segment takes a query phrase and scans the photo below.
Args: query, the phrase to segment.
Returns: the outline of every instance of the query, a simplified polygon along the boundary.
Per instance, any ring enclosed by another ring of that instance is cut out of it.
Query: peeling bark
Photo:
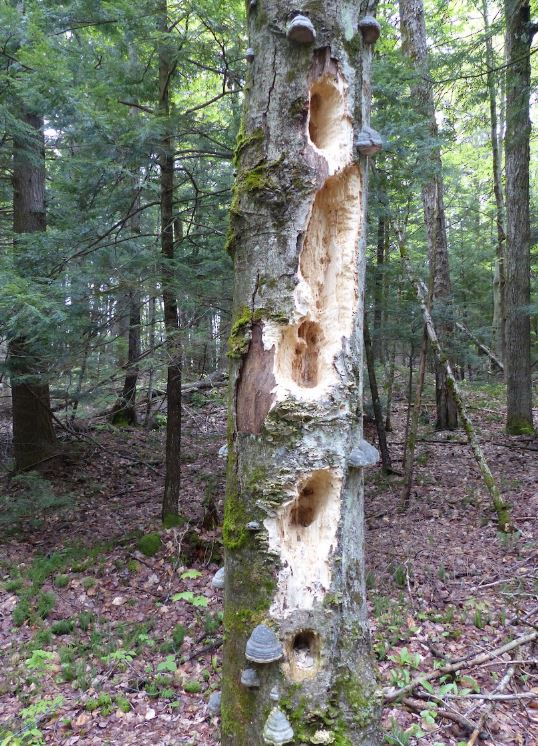
[[[237,173],[227,245],[235,260],[234,320],[229,346],[231,362],[228,478],[223,533],[226,551],[225,636],[222,704],[222,746],[257,746],[265,742],[262,733],[271,709],[277,706],[291,723],[296,743],[319,739],[356,746],[379,743],[376,684],[370,659],[364,584],[362,470],[348,466],[349,453],[362,434],[362,332],[367,161],[354,153],[353,138],[369,120],[369,69],[372,51],[358,30],[359,15],[372,11],[375,3],[329,0],[304,7],[317,32],[315,44],[299,44],[286,38],[285,30],[295,8],[288,0],[268,0],[254,5],[249,14],[250,45],[256,53],[246,88],[245,112],[236,155]],[[283,646],[283,661],[256,665],[261,687],[251,691],[240,684],[241,671],[248,666],[244,647],[254,627],[262,622],[273,629]]]

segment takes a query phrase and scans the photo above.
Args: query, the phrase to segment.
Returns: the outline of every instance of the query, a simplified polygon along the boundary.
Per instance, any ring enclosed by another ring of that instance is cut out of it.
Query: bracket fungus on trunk
[[[316,31],[311,21],[307,16],[301,15],[297,15],[287,24],[286,34],[288,39],[299,44],[310,44],[314,42],[316,38]]]
[[[369,126],[365,126],[359,133],[355,141],[355,145],[360,155],[367,156],[373,156],[383,149],[383,139],[379,133]]]
[[[368,44],[375,44],[380,35],[381,28],[379,23],[375,17],[369,15],[362,18],[359,22],[358,27],[362,34],[364,41]]]
[[[215,574],[212,579],[211,583],[214,588],[219,589],[223,589],[225,584],[225,567],[221,567]]]
[[[263,734],[264,743],[274,746],[281,746],[294,740],[294,732],[286,716],[279,708],[274,707],[269,715],[264,727]]]
[[[263,624],[255,627],[250,636],[246,644],[245,653],[247,660],[261,664],[267,664],[278,661],[283,657],[283,649],[281,644],[272,630]]]

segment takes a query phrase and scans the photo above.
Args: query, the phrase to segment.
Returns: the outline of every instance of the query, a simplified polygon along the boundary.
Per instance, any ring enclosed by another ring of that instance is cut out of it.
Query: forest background
[[[82,458],[91,450],[96,460],[113,457],[116,469],[140,468],[144,487],[156,482],[150,516],[124,528],[153,537],[157,510],[166,526],[198,546],[188,556],[187,573],[191,564],[208,558],[199,547],[204,530],[216,544],[223,496],[217,479],[206,478],[193,492],[188,450],[197,434],[212,430],[221,446],[227,341],[231,331],[232,243],[227,217],[233,206],[234,151],[241,146],[241,106],[249,69],[243,2],[195,2],[35,2],[4,2],[0,8],[0,172],[0,332],[2,339],[2,445],[5,473],[0,501],[0,524],[8,537],[26,537],[71,512]],[[427,76],[435,108],[435,126],[427,122],[417,89],[424,77],[401,37],[400,9],[395,1],[379,3],[381,34],[374,56],[372,122],[386,142],[370,169],[366,310],[374,363],[369,372],[379,379],[384,428],[407,443],[415,397],[413,371],[423,347],[424,318],[405,266],[433,292],[436,280],[428,255],[428,228],[424,218],[423,186],[441,173],[451,288],[449,295],[436,299],[432,313],[469,406],[481,418],[492,412],[501,431],[505,424],[503,271],[506,261],[506,201],[517,197],[505,192],[503,148],[508,118],[505,7],[487,0],[443,2],[426,0]],[[529,254],[518,311],[527,317],[531,362],[536,362],[538,233],[535,200],[531,197]],[[10,624],[42,632],[35,586],[25,596],[26,570],[12,571],[12,558],[6,565]],[[424,402],[414,406],[421,425],[435,429],[434,361],[429,355]],[[537,190],[536,138],[530,134],[530,194]],[[407,564],[396,561],[390,572],[398,588],[408,584]],[[527,450],[533,443],[532,418],[514,430]],[[104,471],[94,476],[97,492],[122,493],[114,477],[111,491]],[[536,70],[530,48],[530,116],[535,117]],[[395,440],[383,478],[388,480],[401,454]],[[67,659],[56,664],[76,681],[85,676]],[[181,447],[181,411],[187,418],[187,449]],[[375,398],[366,390],[366,409],[373,423]],[[52,584],[64,560],[44,574]],[[538,18],[534,3],[522,3]]]

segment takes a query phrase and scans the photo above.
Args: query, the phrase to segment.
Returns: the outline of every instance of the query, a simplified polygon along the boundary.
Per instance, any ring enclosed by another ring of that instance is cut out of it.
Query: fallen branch
[[[531,642],[538,638],[538,632],[536,631],[515,639],[508,643],[492,651],[480,654],[465,660],[446,665],[428,673],[424,674],[418,676],[405,686],[397,690],[391,688],[383,690],[384,698],[385,703],[393,702],[407,694],[411,693],[417,686],[421,686],[425,682],[429,682],[437,679],[446,674],[456,672],[463,668],[471,668],[479,665],[514,649],[520,646]],[[478,699],[482,696],[478,694]]]
[[[504,372],[504,365],[496,355],[488,348],[468,329],[460,322],[456,322],[456,327],[470,338],[478,348],[487,355],[490,359],[500,370]]]
[[[414,287],[422,312],[431,348],[439,365],[443,368],[446,376],[447,385],[451,392],[473,453],[485,484],[490,494],[500,530],[504,532],[511,530],[509,511],[509,506],[502,496],[484,455],[480,445],[472,423],[466,412],[460,392],[449,362],[440,345],[430,312],[427,306],[427,290],[423,282],[413,276],[403,236],[400,232],[399,239],[400,255],[405,269],[410,280]]]
[[[467,732],[472,733],[478,727],[477,724],[457,712],[436,706],[435,713],[440,717],[449,720],[458,724]],[[433,699],[429,696],[421,699],[404,698],[402,701],[405,706],[419,713],[427,709],[428,701]],[[482,737],[486,736],[482,733]]]
[[[473,731],[470,738],[467,743],[467,746],[474,746],[478,738],[480,738],[480,732],[485,723],[487,718],[491,713],[495,706],[493,702],[490,702],[483,710],[476,727]],[[507,671],[499,683],[495,690],[498,693],[503,692],[513,676],[515,671],[515,667],[513,664]]]

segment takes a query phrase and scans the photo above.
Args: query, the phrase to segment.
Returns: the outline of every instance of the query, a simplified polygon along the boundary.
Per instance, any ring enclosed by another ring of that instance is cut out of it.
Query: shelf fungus
[[[221,691],[217,691],[212,693],[208,701],[208,711],[212,716],[216,716],[220,715],[221,709]]]
[[[257,521],[249,521],[246,526],[247,530],[253,532],[257,532],[261,530],[261,524]]]
[[[254,61],[255,57],[255,53],[253,48],[249,47],[246,51],[245,56],[245,60],[246,58],[247,62],[251,63]]]
[[[383,149],[383,140],[380,134],[375,130],[368,126],[364,126],[355,139],[355,146],[359,153],[364,156],[373,156],[381,150]]]
[[[302,45],[310,44],[314,42],[316,38],[316,32],[314,27],[309,18],[303,15],[297,15],[287,24],[286,35],[289,40],[290,40]]]
[[[379,22],[373,16],[367,15],[362,18],[358,23],[358,27],[362,34],[365,43],[369,44],[373,44],[379,39],[381,28]]]
[[[274,746],[280,746],[291,742],[294,738],[294,732],[285,714],[279,708],[274,707],[268,717],[263,730],[263,739],[265,743]]]
[[[214,588],[219,589],[223,589],[225,582],[225,567],[221,567],[215,574],[212,579],[211,583]]]
[[[283,656],[283,647],[272,630],[263,624],[255,627],[251,635],[246,644],[245,654],[247,659],[253,662],[263,664],[271,663],[280,660]]]
[[[380,457],[377,449],[365,440],[361,439],[358,443],[352,450],[349,457],[349,465],[354,468],[359,468],[373,465],[378,462]]]
[[[241,684],[247,688],[252,689],[260,687],[260,680],[258,675],[256,671],[251,668],[246,668],[241,673]]]

